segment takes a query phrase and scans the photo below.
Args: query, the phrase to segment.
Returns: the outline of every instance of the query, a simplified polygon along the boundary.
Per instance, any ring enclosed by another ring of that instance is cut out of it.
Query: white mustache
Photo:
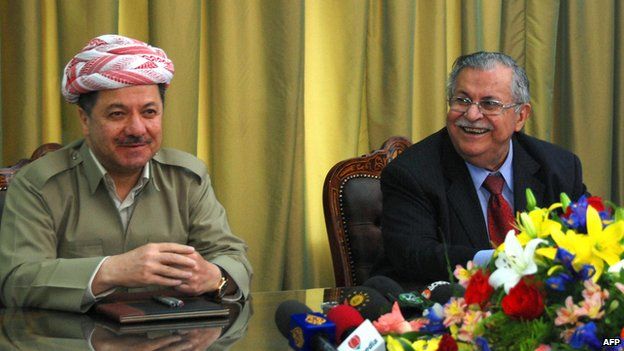
[[[465,117],[461,117],[455,121],[454,125],[458,127],[469,128],[492,130],[494,129],[492,125],[490,123],[482,121],[474,123],[468,121]]]

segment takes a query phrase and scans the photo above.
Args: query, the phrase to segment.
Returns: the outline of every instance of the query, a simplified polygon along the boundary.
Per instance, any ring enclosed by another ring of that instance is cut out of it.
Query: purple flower
[[[563,248],[558,248],[555,257],[555,262],[561,263],[567,270],[567,272],[563,272],[555,275],[545,280],[547,284],[551,289],[558,291],[565,291],[567,284],[578,280],[583,281],[591,278],[595,273],[595,268],[591,265],[583,265],[579,271],[575,270],[572,263],[575,256]]]
[[[594,350],[601,350],[602,344],[596,335],[596,326],[594,322],[591,322],[577,328],[572,337],[569,343],[573,348],[578,349],[586,346]]]
[[[610,214],[606,209],[600,197],[593,196],[588,198],[586,195],[582,195],[577,202],[570,204],[566,209],[566,211],[562,218],[567,225],[572,229],[585,233],[587,232],[586,225],[586,218],[587,208],[590,204],[599,213],[600,217],[603,221],[610,218]]]
[[[435,304],[433,307],[427,308],[423,314],[430,322],[424,326],[421,330],[423,332],[432,334],[436,334],[444,332],[446,328],[443,323],[444,319],[444,314],[442,308],[439,304]]]
[[[490,348],[488,342],[485,338],[481,337],[477,337],[475,341],[475,343],[480,351],[490,351]]]

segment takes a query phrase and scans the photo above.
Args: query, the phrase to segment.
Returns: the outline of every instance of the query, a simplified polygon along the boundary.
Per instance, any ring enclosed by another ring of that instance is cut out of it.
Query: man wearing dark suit
[[[458,58],[449,77],[447,88],[449,108],[446,127],[409,148],[385,168],[381,177],[383,200],[382,227],[385,255],[374,271],[411,285],[448,279],[455,266],[474,259],[487,261],[491,255],[493,233],[489,233],[487,209],[490,193],[484,186],[484,180],[490,175],[504,178],[502,194],[514,213],[526,209],[525,189],[530,188],[536,196],[538,206],[545,206],[558,201],[561,192],[565,192],[574,200],[586,192],[580,162],[577,156],[557,146],[525,135],[521,131],[531,112],[528,80],[524,71],[509,56],[499,53],[479,52]]]

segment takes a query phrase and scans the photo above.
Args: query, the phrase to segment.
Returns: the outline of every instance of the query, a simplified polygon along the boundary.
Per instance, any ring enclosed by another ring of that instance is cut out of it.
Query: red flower
[[[494,290],[488,281],[490,273],[485,273],[481,270],[478,270],[470,279],[467,286],[464,296],[466,304],[470,305],[473,304],[479,304],[482,309],[489,300]]]
[[[605,207],[601,198],[597,196],[592,196],[587,199],[587,201],[589,206],[593,207],[596,211],[601,212],[605,210]]]
[[[596,211],[601,212],[606,210],[606,208],[601,197],[596,196],[592,196],[587,198],[587,206],[589,206],[593,207]],[[568,206],[563,216],[563,217],[567,219],[571,217],[572,211],[572,206]]]
[[[439,344],[438,347],[437,351],[457,351],[458,347],[457,343],[450,334],[444,334],[441,339]]]
[[[508,294],[502,299],[501,304],[504,313],[513,318],[527,320],[535,319],[544,313],[544,304],[542,295],[535,285],[527,285],[523,278],[515,287],[511,288]]]

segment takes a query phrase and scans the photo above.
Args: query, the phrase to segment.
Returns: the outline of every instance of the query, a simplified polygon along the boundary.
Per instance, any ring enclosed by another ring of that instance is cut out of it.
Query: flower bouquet
[[[493,258],[486,266],[478,267],[469,261],[465,267],[457,266],[453,274],[466,289],[463,297],[453,297],[444,306],[436,304],[424,311],[423,318],[405,322],[396,303],[392,312],[380,317],[374,324],[380,333],[385,335],[388,351],[415,350],[624,350],[624,209],[603,201],[597,197],[582,197],[574,203],[563,193],[560,202],[546,208],[537,208],[531,191],[527,189],[528,209],[516,217],[517,232],[511,231],[507,234],[504,243],[495,250]]]

